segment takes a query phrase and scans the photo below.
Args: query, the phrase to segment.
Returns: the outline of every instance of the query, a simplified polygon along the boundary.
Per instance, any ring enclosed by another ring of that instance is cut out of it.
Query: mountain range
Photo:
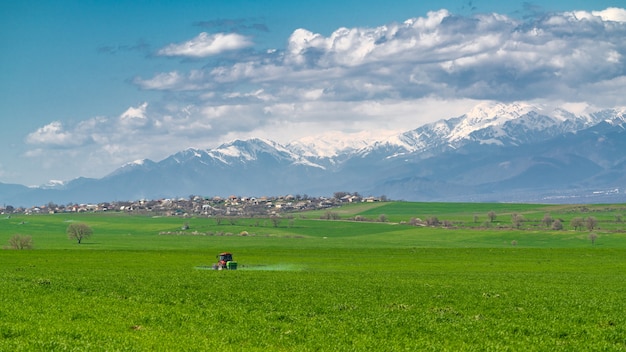
[[[0,201],[6,204],[25,206],[49,203],[92,203],[105,201],[186,197],[193,195],[215,196],[246,195],[252,196],[297,194],[330,195],[337,191],[358,192],[363,195],[384,195],[390,199],[414,201],[477,201],[563,203],[626,202],[626,108],[600,110],[590,113],[574,113],[561,108],[551,108],[519,102],[507,104],[491,102],[479,104],[463,115],[430,123],[402,133],[372,138],[370,134],[348,134],[334,133],[297,140],[285,145],[266,139],[235,140],[212,149],[186,149],[157,162],[146,159],[129,163],[100,179],[79,178],[66,182],[36,187],[0,183]]]

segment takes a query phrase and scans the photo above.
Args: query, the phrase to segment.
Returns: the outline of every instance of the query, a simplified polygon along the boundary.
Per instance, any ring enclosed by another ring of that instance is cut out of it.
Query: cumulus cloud
[[[592,11],[591,16],[585,12],[576,12],[581,18],[585,18],[589,19],[593,16],[599,17],[605,21],[626,22],[626,9],[616,8],[608,8],[602,11]]]
[[[468,17],[455,15],[446,10],[431,12],[426,16],[372,28],[339,28],[328,36],[302,29],[295,30],[287,40],[285,50],[272,51],[230,64],[182,73],[178,72],[160,73],[149,79],[138,78],[135,82],[143,89],[178,90],[228,91],[234,93],[243,87],[263,89],[266,94],[280,100],[306,99],[311,96],[318,100],[321,95],[291,94],[298,91],[321,92],[326,100],[388,99],[417,99],[429,96],[465,99],[522,100],[542,98],[563,98],[587,85],[615,79],[625,74],[626,24],[623,20],[625,9],[610,8],[602,11],[557,13],[521,20],[498,14],[479,14]]]
[[[226,51],[238,50],[253,45],[249,38],[235,33],[222,33],[210,34],[203,32],[194,38],[186,42],[178,44],[171,44],[159,50],[156,54],[163,56],[178,56],[199,58],[217,55]]]
[[[120,119],[123,120],[145,120],[146,118],[146,111],[148,104],[146,101],[139,106],[137,107],[129,107],[125,112],[120,115]]]
[[[65,147],[69,147],[81,145],[86,140],[86,136],[70,131],[65,130],[63,124],[57,120],[44,126],[29,134],[26,138],[27,143],[52,146]]]

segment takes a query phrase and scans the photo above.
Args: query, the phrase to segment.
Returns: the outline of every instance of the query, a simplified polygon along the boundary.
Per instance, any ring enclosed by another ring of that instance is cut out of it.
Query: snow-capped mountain
[[[547,112],[545,108],[523,103],[506,104],[500,103],[480,103],[469,112],[461,116],[424,125],[414,130],[408,131],[374,143],[360,150],[361,154],[382,148],[389,150],[395,150],[399,157],[408,153],[424,153],[424,156],[430,156],[434,153],[458,149],[469,144],[491,144],[501,146],[513,146],[545,140],[566,133],[574,132],[591,126],[603,120],[614,118],[621,113],[617,110],[608,110],[602,113],[584,116],[576,115],[558,108]],[[621,116],[625,116],[622,110]]]
[[[393,199],[420,200],[446,200],[543,201],[547,199],[578,199],[564,196],[585,194],[606,188],[622,190],[613,194],[626,202],[626,109],[607,109],[585,114],[574,113],[561,108],[552,108],[524,103],[481,103],[464,115],[434,122],[401,133],[379,132],[342,134],[338,132],[296,140],[286,145],[263,139],[238,140],[210,149],[186,149],[157,162],[144,160],[129,163],[101,179],[78,179],[58,185],[32,190],[28,198],[61,201],[95,201],[182,196],[193,194],[226,196],[232,194],[260,195],[303,194],[327,195],[339,190],[357,191],[363,194],[386,195]]]
[[[305,137],[292,142],[286,145],[286,148],[306,158],[314,158],[318,159],[327,158],[331,159],[339,156],[353,153],[368,147],[381,139],[381,137],[390,137],[398,133],[393,131],[363,131],[355,133],[344,133],[337,131],[332,131],[319,135]]]

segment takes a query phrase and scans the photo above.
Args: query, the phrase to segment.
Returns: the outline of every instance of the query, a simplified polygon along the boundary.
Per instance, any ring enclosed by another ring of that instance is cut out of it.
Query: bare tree
[[[551,228],[554,230],[561,230],[563,229],[563,225],[561,221],[558,219],[556,219],[552,224]]]
[[[387,222],[388,219],[386,215],[384,214],[380,214],[378,220],[380,222]]]
[[[583,218],[579,217],[576,217],[571,220],[570,225],[576,230],[582,229],[584,222]]]
[[[542,221],[542,223],[547,227],[545,228],[550,228],[554,221],[554,220],[549,213],[546,213],[543,218]]]
[[[591,231],[598,226],[597,225],[598,222],[596,218],[590,216],[585,219],[585,225],[588,230]]]
[[[278,227],[281,221],[280,217],[274,215],[270,217],[270,221],[271,220],[274,227]]]
[[[590,240],[592,244],[593,245],[594,245],[596,240],[598,237],[599,236],[595,233],[590,233],[588,237]]]
[[[82,223],[73,223],[68,226],[67,231],[66,231],[69,239],[76,240],[80,244],[84,238],[89,238],[93,233],[93,229],[86,224]]]
[[[440,223],[439,219],[437,217],[433,216],[432,216],[428,218],[427,217],[426,222],[428,226],[438,226]]]
[[[334,198],[338,200],[344,197],[345,196],[350,194],[349,192],[337,191],[339,192],[334,192],[333,197]]]
[[[9,239],[8,246],[4,247],[7,249],[18,250],[23,250],[32,249],[33,247],[33,241],[31,236],[24,236],[17,234],[16,234]]]
[[[524,222],[524,217],[520,214],[515,213],[513,214],[512,215],[512,223],[514,227],[519,229],[521,227],[523,220]]]
[[[496,213],[493,211],[489,211],[487,215],[491,223],[492,222],[496,219]]]
[[[322,219],[331,220],[338,220],[340,219],[340,215],[338,213],[330,211],[326,211],[320,218]]]
[[[423,222],[418,218],[412,217],[409,222],[410,225],[416,226],[421,224]]]

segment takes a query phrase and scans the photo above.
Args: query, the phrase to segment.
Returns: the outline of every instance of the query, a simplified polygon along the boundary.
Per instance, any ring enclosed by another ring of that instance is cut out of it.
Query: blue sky
[[[298,138],[334,131],[351,132],[405,131],[438,119],[461,115],[479,101],[536,101],[580,107],[609,108],[626,105],[626,6],[623,1],[544,1],[540,3],[516,1],[242,1],[23,1],[5,1],[0,4],[0,114],[3,124],[0,135],[5,144],[0,157],[0,182],[33,185],[79,177],[101,177],[127,162],[144,158],[158,160],[188,147],[207,148],[238,138],[262,137],[285,143]]]

